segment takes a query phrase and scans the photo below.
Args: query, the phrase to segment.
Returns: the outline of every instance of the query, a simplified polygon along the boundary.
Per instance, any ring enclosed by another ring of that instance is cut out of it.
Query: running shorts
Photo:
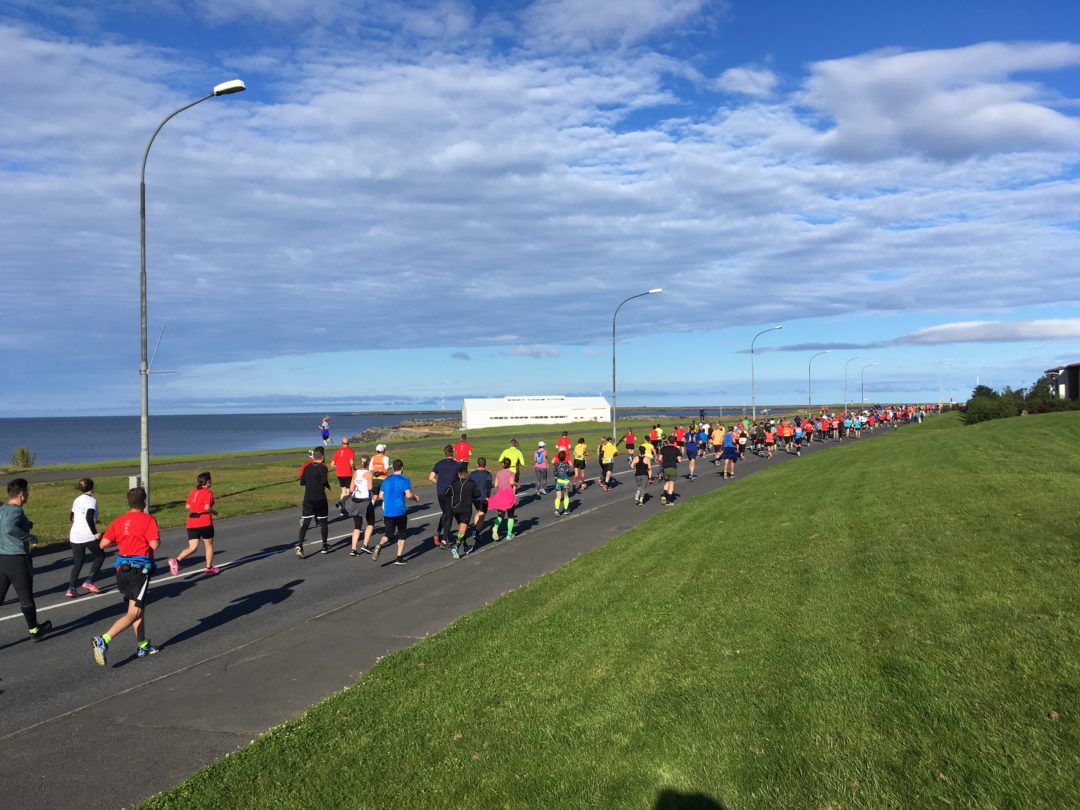
[[[610,473],[613,468],[613,464],[602,464],[600,465],[602,474]]]
[[[384,534],[388,541],[405,538],[407,526],[407,515],[392,517],[384,517],[383,521],[384,525]]]
[[[563,492],[569,490],[570,486],[570,479],[555,478],[555,492]]]
[[[688,450],[686,454],[688,460],[693,460],[697,458],[698,454],[697,450],[692,451]]]
[[[484,499],[477,500],[473,502],[474,508],[477,512],[482,514],[488,512],[488,501],[486,498]]]
[[[573,465],[575,469],[586,470],[586,461],[582,460],[574,460]]]
[[[340,486],[347,489],[351,487],[352,480],[352,476],[342,476],[338,475],[337,479]]]
[[[317,520],[321,520],[326,521],[328,514],[328,503],[326,499],[313,502],[305,500],[302,505],[302,518],[310,518],[314,517]]]
[[[454,512],[453,517],[454,521],[459,524],[468,524],[471,520],[472,514],[471,510],[467,512]]]
[[[188,540],[196,540],[201,539],[212,540],[215,535],[215,530],[213,525],[194,528],[189,528],[186,530]]]
[[[664,467],[662,471],[664,481],[672,481],[676,480],[677,476],[677,468],[673,467]]]
[[[140,609],[144,608],[148,597],[148,589],[151,577],[150,572],[135,568],[130,568],[126,571],[121,567],[116,569],[115,575],[117,588],[120,595],[127,601],[134,603],[135,607]]]

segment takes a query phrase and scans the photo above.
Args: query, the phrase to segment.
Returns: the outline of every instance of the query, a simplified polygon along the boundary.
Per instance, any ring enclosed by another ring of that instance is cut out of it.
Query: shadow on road
[[[304,579],[296,579],[277,587],[261,590],[234,599],[219,611],[199,619],[195,625],[175,635],[159,646],[165,647],[181,643],[208,631],[255,612],[264,607],[281,603],[293,594],[297,586],[303,583]]]

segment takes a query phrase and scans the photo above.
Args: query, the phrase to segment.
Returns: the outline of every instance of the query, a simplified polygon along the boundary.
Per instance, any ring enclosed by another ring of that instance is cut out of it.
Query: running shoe
[[[101,594],[101,589],[97,587],[94,583],[89,580],[82,582],[82,589],[94,594]]]
[[[92,647],[95,660],[99,666],[106,667],[107,659],[107,651],[108,645],[101,636],[96,636],[92,638]]]
[[[515,535],[511,533],[506,536],[505,540],[508,542],[513,540],[515,536]]]
[[[439,547],[441,543],[440,538],[441,537],[437,534],[433,536],[433,543],[435,547]]]
[[[296,545],[294,549],[295,556],[299,559],[304,559],[304,555],[303,550],[301,545]]]
[[[377,561],[381,549],[381,545],[376,545],[372,551],[371,556],[373,561]]]
[[[475,544],[471,545],[466,545],[465,547],[464,556],[467,556],[472,553],[475,549]]]
[[[173,557],[168,559],[168,564],[171,575],[175,576],[179,574],[179,562],[177,558]]]
[[[559,509],[555,509],[557,510],[554,510],[554,514],[557,516],[561,515],[561,511]]]
[[[211,566],[204,569],[204,575],[207,576],[215,575],[220,573],[220,568],[217,566]]]
[[[358,557],[359,553],[356,549],[352,549],[349,553],[350,558],[351,557]]]
[[[372,553],[371,549],[366,546],[360,546],[360,551],[367,554],[372,554]]]
[[[37,632],[29,635],[33,643],[39,643],[47,633],[51,631],[52,627],[52,622],[48,620],[38,623]]]
[[[75,598],[79,596],[78,591],[74,588],[67,588],[65,595],[68,598]]]
[[[329,549],[328,545],[324,544],[323,544],[320,551],[320,554],[327,554],[329,553]]]
[[[496,542],[500,542],[500,535],[499,537],[498,527],[493,527],[491,533],[492,540]]]
[[[161,650],[149,642],[145,646],[141,646],[137,648],[136,656],[139,658],[144,658],[157,653]]]
[[[397,557],[394,562],[393,564],[399,566],[407,565],[406,564],[406,560],[400,557]]]
[[[461,556],[458,550],[457,546],[451,547],[451,554],[453,559],[456,560],[460,559]]]

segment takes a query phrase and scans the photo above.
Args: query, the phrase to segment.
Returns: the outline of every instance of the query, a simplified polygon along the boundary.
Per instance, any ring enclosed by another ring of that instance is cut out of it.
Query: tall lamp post
[[[147,287],[146,262],[146,193],[145,174],[147,161],[151,147],[158,134],[168,121],[180,113],[213,97],[245,91],[246,87],[243,81],[236,79],[216,85],[211,93],[179,108],[164,118],[150,137],[143,155],[140,174],[140,363],[141,397],[140,430],[140,483],[149,494],[149,371],[147,355]],[[149,496],[146,508],[149,512]]]
[[[875,362],[863,366],[861,370],[860,393],[860,408],[865,405],[865,369],[880,365]]]
[[[811,374],[813,361],[816,357],[831,353],[832,350],[824,350],[811,356],[808,363],[808,415],[812,415],[812,378]]]
[[[634,295],[623,300],[617,307],[613,315],[612,324],[612,407],[611,414],[612,436],[612,442],[616,441],[617,402],[616,375],[616,319],[619,312],[624,305],[632,300],[650,295],[659,294],[663,292],[662,288],[654,288],[645,292]]]
[[[847,383],[848,375],[848,367],[851,362],[861,358],[861,356],[854,356],[845,362],[844,371],[844,410],[845,414],[849,412],[850,409],[848,399],[848,387]]]
[[[756,422],[756,381],[755,377],[754,346],[757,338],[766,333],[783,329],[783,325],[778,325],[765,330],[756,334],[752,340],[751,345],[751,360],[752,382],[752,419]]]

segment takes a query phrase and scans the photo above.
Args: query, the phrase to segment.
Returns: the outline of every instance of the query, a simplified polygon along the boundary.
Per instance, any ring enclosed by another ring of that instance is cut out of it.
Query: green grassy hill
[[[149,803],[150,807],[655,807],[663,790],[708,797],[722,807],[740,808],[1080,807],[1080,501],[1080,414],[1064,413],[997,421],[950,429],[913,428],[771,468],[671,510],[417,645],[382,661],[359,683]]]

